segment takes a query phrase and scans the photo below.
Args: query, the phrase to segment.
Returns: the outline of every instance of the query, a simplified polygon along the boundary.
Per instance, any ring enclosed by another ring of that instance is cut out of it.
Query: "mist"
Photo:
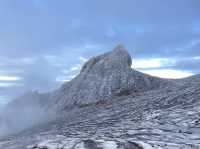
[[[3,108],[0,112],[0,138],[18,133],[29,128],[48,121],[52,118],[49,113],[44,107],[42,101],[38,101],[45,97],[43,95],[36,92],[29,92],[14,100]],[[42,99],[45,100],[47,99]]]

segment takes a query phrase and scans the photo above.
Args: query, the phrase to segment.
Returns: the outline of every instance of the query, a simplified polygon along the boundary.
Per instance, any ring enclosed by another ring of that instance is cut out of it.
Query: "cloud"
[[[19,84],[18,83],[10,82],[0,82],[0,87],[5,87],[3,88],[7,87],[6,88],[15,86],[19,86]]]
[[[174,62],[176,62],[172,59],[164,58],[152,58],[148,59],[133,59],[132,68],[139,69],[147,69],[158,68],[165,67],[173,65]]]
[[[83,64],[87,61],[87,58],[81,56],[78,58],[79,62],[80,63],[76,64],[69,69],[65,70],[67,69],[62,70],[62,75],[59,75],[56,79],[57,82],[67,82],[71,80],[77,76],[81,69]]]
[[[186,59],[183,58],[178,60],[171,58],[152,58],[150,59],[133,59],[132,68],[140,71],[144,73],[150,74],[150,75],[159,77],[164,78],[174,78],[172,79],[184,78],[190,76],[194,74],[191,70],[194,66],[191,65],[191,63],[190,61],[189,63],[187,58],[187,62],[184,62]],[[185,68],[187,68],[185,64],[186,64],[190,65],[190,70],[189,68],[185,70]],[[191,59],[194,60],[198,60],[198,57],[195,57]],[[198,64],[197,63],[193,61],[194,64]],[[181,68],[180,64],[183,65]]]
[[[14,86],[18,86],[21,84],[19,83],[22,79],[22,78],[18,76],[12,76],[0,75],[0,87],[7,88]]]
[[[80,67],[82,66],[78,65],[73,67],[72,66],[71,71],[75,71],[80,70]]]
[[[200,63],[200,61],[199,56],[194,56],[196,57],[190,57],[184,58],[177,60],[173,67],[174,69],[187,70],[192,72],[196,74],[199,73],[200,73],[199,67]]]
[[[14,76],[0,76],[0,81],[17,81],[21,79],[20,77]]]
[[[9,98],[6,96],[0,96],[0,107],[1,105],[5,105],[9,102]]]
[[[175,79],[188,77],[194,75],[193,73],[185,71],[178,70],[168,69],[156,70],[157,69],[153,70],[142,70],[142,72],[149,74],[153,76],[155,76],[163,78],[173,78]]]
[[[79,58],[80,61],[85,62],[89,59],[86,58],[81,56]]]
[[[66,76],[58,76],[56,79],[57,82],[62,82],[60,83],[71,81],[72,79],[76,77],[76,75],[70,75]]]
[[[119,0],[113,0],[107,1],[103,0],[99,2],[89,0],[76,2],[62,0],[58,2],[52,1],[44,1],[34,0],[28,1],[22,0],[21,4],[15,3],[11,3],[10,0],[4,1],[1,2],[1,7],[0,12],[3,24],[0,29],[1,33],[0,37],[1,41],[0,47],[1,51],[1,55],[8,55],[13,57],[38,55],[45,54],[54,54],[60,52],[60,46],[66,45],[73,46],[79,46],[90,43],[97,44],[102,44],[111,47],[118,42],[122,42],[132,48],[139,49],[141,52],[136,54],[141,55],[148,55],[145,51],[149,50],[152,54],[165,53],[163,47],[174,48],[169,50],[171,51],[180,45],[177,45],[194,38],[199,38],[199,32],[195,32],[200,23],[199,21],[199,2],[195,0],[187,1],[178,0],[174,1],[167,1],[162,3],[158,0],[154,1],[146,1],[126,0],[122,2]]]

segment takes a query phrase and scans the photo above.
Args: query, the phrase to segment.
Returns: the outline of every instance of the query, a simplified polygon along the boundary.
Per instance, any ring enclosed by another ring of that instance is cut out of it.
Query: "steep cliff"
[[[53,104],[52,106],[57,106],[56,109],[62,109],[69,106],[87,104],[102,101],[106,101],[116,96],[127,95],[145,91],[150,90],[157,89],[163,87],[167,84],[169,84],[169,81],[147,75],[132,69],[132,59],[128,52],[122,45],[119,45],[111,51],[102,55],[94,57],[84,64],[81,70],[79,75],[69,82],[65,83],[55,94],[52,98]]]

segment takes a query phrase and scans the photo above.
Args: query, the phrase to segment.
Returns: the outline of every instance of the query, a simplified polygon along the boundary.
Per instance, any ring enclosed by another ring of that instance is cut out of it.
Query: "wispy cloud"
[[[19,86],[20,84],[20,80],[22,80],[22,78],[17,76],[4,76],[0,75],[0,87],[6,87],[6,88],[15,86]]]
[[[61,73],[58,77],[57,75],[56,81],[59,82],[67,82],[71,80],[77,76],[80,71],[82,66],[87,60],[88,59],[82,56],[81,56],[76,60],[78,60],[78,64],[76,64],[73,66],[71,68],[62,70],[62,75]]]
[[[157,68],[165,67],[173,65],[175,62],[175,60],[167,58],[152,58],[150,59],[133,59],[132,68],[140,69],[144,69]]]
[[[194,74],[191,72],[179,70],[168,69],[164,69],[158,70],[154,69],[156,70],[142,70],[142,72],[149,74],[153,76],[155,76],[163,78],[173,78],[175,79],[188,77]]]
[[[153,58],[151,59],[137,59],[133,60],[132,67],[133,68],[148,74],[159,77],[164,78],[182,78],[187,77],[193,75],[192,71],[186,70],[183,69],[185,68],[179,69],[177,68],[181,68],[180,66],[178,67],[176,66],[180,63],[183,64],[183,61],[184,61],[187,59],[188,61],[188,58],[177,59],[171,58]],[[195,58],[190,58],[189,60],[194,59],[198,59],[198,57],[193,57]],[[180,62],[181,60],[182,62]]]
[[[0,99],[0,111],[1,109],[1,105],[3,107],[5,105],[9,102],[9,97],[5,96],[2,96],[1,94]]]
[[[86,58],[81,56],[79,58],[80,61],[85,62],[89,59]]]
[[[72,79],[76,77],[76,75],[70,75],[66,76],[58,76],[56,79],[57,82],[62,82],[60,83],[71,81]]]
[[[16,81],[21,80],[21,78],[16,76],[0,76],[0,81]]]
[[[15,82],[0,82],[0,87],[7,88],[13,87],[14,86],[18,86],[18,88],[20,84]]]

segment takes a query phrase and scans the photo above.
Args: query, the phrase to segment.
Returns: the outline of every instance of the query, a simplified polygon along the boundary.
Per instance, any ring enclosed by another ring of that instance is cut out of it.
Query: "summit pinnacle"
[[[155,88],[160,86],[159,78],[152,77],[136,71],[131,68],[132,63],[132,59],[130,55],[126,49],[121,45],[119,45],[109,52],[92,58],[85,63],[82,68],[80,74],[71,81],[64,84],[58,91],[56,98],[56,103],[58,103],[58,106],[71,106],[77,104],[85,104],[94,103],[103,100],[108,100],[115,96],[132,93],[136,91],[142,91]],[[59,109],[61,108],[56,108]]]

